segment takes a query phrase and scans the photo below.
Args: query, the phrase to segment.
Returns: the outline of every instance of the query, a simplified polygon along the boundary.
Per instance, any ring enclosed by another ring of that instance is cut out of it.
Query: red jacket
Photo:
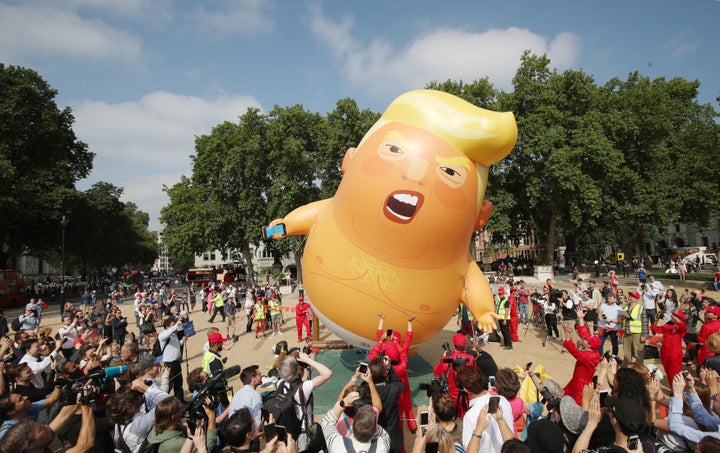
[[[598,351],[593,349],[579,350],[572,340],[567,340],[562,343],[565,348],[576,360],[572,377],[564,389],[566,395],[572,396],[578,404],[582,404],[582,395],[584,386],[591,382],[596,370],[597,365],[600,363],[601,357]],[[577,327],[579,336],[586,339],[591,336],[585,325]]]
[[[309,310],[310,309],[310,305],[306,303],[301,304],[299,302],[295,307],[296,318],[306,318]]]

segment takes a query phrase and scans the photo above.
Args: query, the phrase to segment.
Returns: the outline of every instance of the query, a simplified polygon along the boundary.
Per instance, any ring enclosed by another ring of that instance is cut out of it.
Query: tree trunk
[[[250,245],[248,241],[242,241],[242,251],[246,264],[246,268],[247,278],[251,281],[249,282],[254,282],[254,273],[255,273],[253,264],[252,260],[252,256],[250,248]]]
[[[552,214],[550,217],[550,222],[548,228],[548,232],[546,244],[547,250],[546,248],[545,262],[542,264],[550,265],[554,265],[554,253],[556,230],[557,226],[555,217]]]

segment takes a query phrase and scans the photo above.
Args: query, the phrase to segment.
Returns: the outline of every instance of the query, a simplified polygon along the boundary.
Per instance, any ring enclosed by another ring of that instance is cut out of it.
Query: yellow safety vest
[[[498,305],[497,312],[501,319],[505,319],[506,310],[505,306],[505,302],[507,302],[508,298],[499,298],[498,296]]]
[[[260,303],[254,305],[255,312],[254,315],[254,319],[256,320],[260,320],[265,319],[265,308],[264,304]]]
[[[280,314],[279,305],[277,301],[271,300],[269,303],[270,310],[270,314],[273,315],[278,315]]]
[[[211,351],[207,351],[204,355],[201,363],[202,369],[212,377],[212,373],[210,369],[210,364],[215,360],[220,360],[221,366],[224,370],[224,365],[218,355]]]
[[[629,312],[630,317],[629,324],[629,330],[631,334],[642,333],[642,325],[641,312],[643,305],[638,302]]]
[[[213,302],[215,307],[220,307],[224,306],[224,302],[221,294],[219,293],[214,297]]]

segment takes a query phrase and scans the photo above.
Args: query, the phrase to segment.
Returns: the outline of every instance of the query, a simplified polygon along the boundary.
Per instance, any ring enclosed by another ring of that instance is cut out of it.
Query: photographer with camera
[[[27,453],[40,453],[48,450],[47,446],[52,442],[56,432],[60,431],[70,420],[79,407],[82,415],[82,423],[80,429],[80,434],[74,446],[67,450],[66,453],[84,453],[88,451],[94,446],[95,434],[95,422],[91,406],[87,401],[83,401],[83,391],[76,395],[77,403],[68,405],[62,408],[56,417],[47,425],[42,424],[25,417],[19,419],[4,433],[0,447],[0,453],[22,452]],[[21,410],[27,406],[26,401],[17,401],[13,410]]]
[[[398,401],[404,389],[403,383],[392,367],[388,359],[379,357],[369,361],[368,366],[370,377],[381,401],[382,409],[377,423],[385,429],[390,437],[390,451],[400,453],[404,442],[402,426],[399,419],[399,410]],[[355,405],[372,404],[372,400],[369,380],[357,386],[360,399]]]
[[[344,401],[347,396],[354,392],[358,392],[358,400],[353,399],[352,403],[347,404],[343,403],[343,410],[337,421],[336,426],[337,432],[342,436],[350,438],[352,434],[353,421],[359,407],[364,404],[367,404],[365,392],[369,390],[371,403],[377,418],[383,410],[382,401],[372,379],[372,375],[368,365],[363,363],[356,369],[354,374],[340,392],[336,402]],[[368,386],[363,388],[363,395],[360,394],[357,382],[361,377]]]
[[[174,321],[168,318],[163,323],[164,331],[158,335],[157,341],[161,343],[163,361],[164,365],[170,368],[170,387],[181,402],[184,402],[183,378],[181,365],[182,353],[182,348],[186,338],[179,339],[179,332],[183,332],[183,319],[178,319]],[[203,356],[203,368],[206,368],[207,358]],[[218,350],[222,350],[222,343],[220,346]],[[205,370],[211,374],[209,368]]]
[[[130,383],[119,388],[110,398],[107,408],[107,414],[115,425],[114,439],[118,447],[125,453],[137,453],[153,427],[155,422],[155,408],[162,401],[166,399],[169,395],[156,386],[147,384],[143,378],[136,378]]]
[[[382,313],[377,313],[379,320],[377,335],[378,342],[372,349],[368,355],[368,360],[383,356],[388,357],[390,360],[394,370],[401,380],[404,386],[404,390],[398,402],[400,410],[400,418],[406,420],[409,428],[412,433],[416,432],[417,426],[412,407],[412,402],[410,394],[410,386],[407,374],[408,353],[413,335],[412,323],[416,316],[411,316],[407,318],[407,328],[405,338],[401,340],[401,336],[398,331],[391,329],[383,332],[383,326],[386,314]]]
[[[61,351],[65,359],[69,360],[74,351],[74,341],[82,336],[80,332],[85,329],[79,319],[80,312],[76,312],[74,315],[67,314],[63,319],[63,325],[58,330],[58,334],[61,344]]]
[[[447,342],[443,344],[445,353],[435,368],[432,374],[447,385],[447,392],[454,402],[458,418],[462,417],[467,410],[469,401],[467,393],[458,385],[457,374],[459,368],[465,365],[471,366],[475,366],[475,362],[473,356],[465,352],[466,344],[465,336],[461,333],[457,333],[452,338],[453,346],[452,350]]]
[[[322,426],[323,431],[329,451],[373,451],[377,453],[387,453],[391,451],[390,446],[391,442],[388,434],[377,422],[377,414],[374,408],[368,405],[364,405],[357,408],[352,424],[351,435],[347,437],[340,435],[337,429],[337,424],[340,416],[346,407],[353,406],[360,397],[359,392],[350,392],[341,399],[328,411],[323,419]]]
[[[30,382],[37,388],[44,388],[44,376],[50,372],[53,360],[57,360],[58,354],[62,346],[62,342],[58,341],[55,346],[55,348],[49,355],[41,356],[40,341],[36,338],[31,338],[22,343],[21,348],[25,351],[25,355],[20,359],[19,363],[26,363],[32,370],[34,375]]]
[[[147,438],[149,444],[157,447],[158,453],[177,453],[191,446],[192,453],[198,453],[198,449],[193,444],[193,437],[186,437],[187,429],[181,420],[181,414],[184,404],[174,396],[169,396],[160,402],[155,409],[155,423]],[[206,445],[207,450],[212,449],[216,442],[217,436],[217,431],[215,409],[203,404],[204,413],[207,420]],[[204,429],[203,422],[198,422],[195,429]]]

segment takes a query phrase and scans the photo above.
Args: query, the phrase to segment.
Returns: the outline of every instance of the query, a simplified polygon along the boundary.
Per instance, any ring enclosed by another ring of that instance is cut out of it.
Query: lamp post
[[[65,272],[65,231],[68,221],[65,215],[63,215],[60,224],[62,229],[61,242],[61,268],[60,285],[61,283],[60,292],[60,303],[63,307],[65,300],[65,296],[64,292],[65,288],[64,280]]]

